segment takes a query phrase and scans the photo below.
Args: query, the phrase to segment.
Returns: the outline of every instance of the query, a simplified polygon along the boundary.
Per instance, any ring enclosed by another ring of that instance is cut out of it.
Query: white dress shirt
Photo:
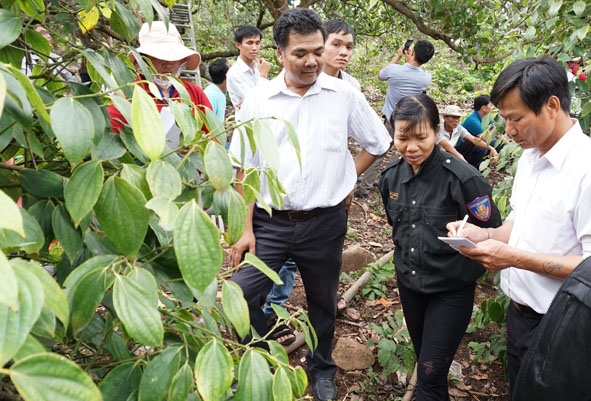
[[[459,139],[463,139],[470,134],[462,125],[458,125],[454,130],[453,128],[451,135],[445,130],[443,122],[440,126],[440,130],[438,134],[438,137],[435,144],[439,144],[444,139],[448,141],[451,145],[451,146],[455,147]]]
[[[536,149],[525,149],[518,163],[511,199],[512,212],[507,219],[515,221],[509,240],[509,245],[521,249],[541,254],[590,256],[591,249],[591,139],[582,133],[578,121],[542,158]],[[546,313],[563,280],[512,267],[501,271],[501,288],[512,300],[530,307],[539,313]]]
[[[226,76],[227,80],[227,88],[232,104],[236,107],[242,102],[251,89],[262,81],[266,81],[266,79],[261,77],[257,63],[253,61],[252,65],[248,66],[239,56],[234,64],[229,69]]]
[[[269,126],[278,144],[279,154],[278,179],[287,191],[282,210],[306,210],[337,205],[353,190],[357,177],[353,158],[348,148],[348,137],[355,139],[362,148],[374,155],[381,155],[389,149],[391,139],[383,123],[360,92],[348,83],[322,73],[314,85],[310,87],[303,97],[287,89],[283,73],[276,78],[259,86],[246,97],[239,114],[239,121],[247,121],[254,118],[277,117],[278,119],[261,120]],[[248,148],[248,141],[243,130],[235,130],[229,152],[240,161],[243,143]],[[301,153],[301,168],[294,148],[288,140],[288,132],[283,120],[289,121],[298,135]],[[244,167],[262,167],[266,165],[258,151],[253,155],[249,148],[244,151]],[[272,202],[265,176],[261,174],[261,193],[265,201],[274,208],[281,209]]]

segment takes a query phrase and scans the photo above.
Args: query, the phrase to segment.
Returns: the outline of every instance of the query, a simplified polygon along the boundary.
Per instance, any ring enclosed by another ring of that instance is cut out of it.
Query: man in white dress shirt
[[[233,247],[230,254],[231,262],[236,267],[244,252],[253,252],[276,272],[289,257],[296,262],[306,291],[309,317],[318,339],[318,346],[307,354],[307,369],[316,401],[335,399],[337,393],[334,378],[337,368],[332,356],[332,346],[335,324],[336,300],[344,239],[347,228],[347,215],[343,202],[353,189],[357,178],[378,156],[388,150],[391,139],[380,119],[360,92],[347,83],[323,74],[325,32],[320,19],[313,10],[297,8],[288,10],[274,23],[274,35],[279,60],[285,69],[277,78],[258,86],[245,98],[238,117],[244,121],[254,118],[264,119],[277,140],[279,152],[277,177],[287,192],[282,207],[274,203],[268,190],[265,176],[261,174],[261,194],[264,200],[274,210],[271,216],[255,204],[250,204],[243,236]],[[251,323],[259,334],[264,335],[268,331],[261,308],[273,282],[262,273],[250,265],[233,274],[232,280],[239,284],[249,305]],[[266,164],[259,151],[253,155],[249,148],[242,152],[241,145],[248,146],[245,131],[235,131],[230,148],[231,154],[239,160],[244,155],[241,166],[264,168]],[[297,133],[300,147],[301,165],[294,148],[288,139],[288,132],[283,120],[289,121]],[[348,136],[353,137],[363,149],[355,161],[348,149]],[[244,175],[240,169],[237,173],[238,183]]]
[[[501,72],[492,89],[491,101],[499,107],[499,113],[506,121],[506,132],[524,151],[518,163],[511,199],[512,211],[503,225],[494,229],[484,229],[471,226],[463,228],[461,234],[479,245],[474,248],[460,248],[462,254],[481,263],[490,271],[501,271],[501,288],[511,299],[507,313],[507,352],[510,383],[513,390],[519,369],[531,342],[536,329],[565,278],[591,253],[591,161],[591,139],[583,133],[578,122],[569,116],[571,96],[569,92],[566,71],[559,62],[547,57],[516,61]],[[451,235],[456,235],[460,222],[447,224]]]
[[[253,87],[259,84],[262,80],[266,80],[271,65],[263,58],[259,58],[261,39],[262,35],[260,30],[254,26],[246,25],[238,28],[235,32],[235,44],[239,51],[239,55],[236,61],[231,67],[227,74],[227,89],[232,103],[237,111],[240,107],[243,100]]]

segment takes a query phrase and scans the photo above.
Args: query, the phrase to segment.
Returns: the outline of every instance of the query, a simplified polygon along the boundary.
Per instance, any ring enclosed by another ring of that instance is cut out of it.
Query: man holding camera
[[[395,57],[385,66],[379,71],[378,78],[383,81],[388,81],[388,87],[384,106],[382,110],[383,116],[388,127],[390,117],[399,100],[405,96],[418,94],[426,91],[431,82],[431,75],[420,67],[429,61],[433,56],[435,51],[433,46],[428,40],[420,40],[415,43],[411,38],[404,45],[399,48]],[[355,193],[356,197],[366,198],[369,194],[376,178],[384,155],[375,161],[365,172],[361,181]],[[403,56],[405,57],[405,62],[402,66],[398,64]]]

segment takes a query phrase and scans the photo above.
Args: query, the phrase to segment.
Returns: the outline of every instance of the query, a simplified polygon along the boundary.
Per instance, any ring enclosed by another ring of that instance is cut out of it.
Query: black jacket
[[[482,227],[498,227],[501,223],[500,213],[492,201],[490,186],[484,178],[474,167],[435,147],[429,158],[425,161],[416,175],[412,171],[410,165],[401,158],[393,161],[382,173],[379,186],[389,223],[393,226],[392,235],[395,246],[394,262],[398,279],[408,288],[421,293],[429,293],[459,289],[474,282],[485,270],[480,264],[461,255],[448,245],[436,238],[447,235],[446,223],[463,219],[465,215],[469,215],[469,222]]]

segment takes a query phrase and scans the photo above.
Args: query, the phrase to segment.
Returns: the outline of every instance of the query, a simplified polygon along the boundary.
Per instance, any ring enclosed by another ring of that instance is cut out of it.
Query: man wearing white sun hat
[[[139,85],[152,95],[159,111],[167,107],[169,100],[180,100],[180,96],[170,80],[171,76],[179,76],[182,70],[187,69],[193,70],[199,67],[201,59],[200,54],[185,46],[177,28],[171,23],[166,26],[163,21],[154,21],[150,24],[144,22],[139,33],[139,46],[136,50],[150,66],[153,81],[157,88],[159,93],[154,93],[150,88],[143,75],[139,75],[137,79]],[[180,79],[191,98],[193,105],[205,112],[205,107],[212,109],[211,104],[201,88],[194,84]],[[112,129],[118,133],[125,128],[126,122],[122,114],[113,106],[109,106],[108,111],[110,115]],[[132,62],[137,66],[137,60],[131,55]]]

